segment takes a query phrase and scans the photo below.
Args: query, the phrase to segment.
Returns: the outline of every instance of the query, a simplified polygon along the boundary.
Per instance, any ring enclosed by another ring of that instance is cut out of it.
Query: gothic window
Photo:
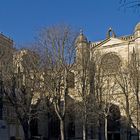
[[[105,54],[102,58],[101,62],[101,66],[104,72],[111,73],[117,72],[119,68],[121,65],[121,60],[120,59],[116,54],[112,53],[109,53]]]

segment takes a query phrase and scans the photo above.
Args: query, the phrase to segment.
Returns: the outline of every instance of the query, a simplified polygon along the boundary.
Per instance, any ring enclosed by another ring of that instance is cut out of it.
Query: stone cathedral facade
[[[120,113],[119,117],[112,121],[111,119],[113,125],[108,124],[108,140],[123,140],[128,139],[128,137],[126,125],[128,125],[127,115],[126,109],[128,105],[126,102],[126,97],[121,88],[121,84],[126,88],[127,84],[127,70],[126,68],[130,63],[134,54],[138,54],[137,55],[139,59],[140,53],[140,22],[135,27],[131,35],[121,36],[117,36],[111,27],[107,32],[105,40],[94,42],[88,41],[85,35],[81,32],[77,38],[75,42],[76,50],[76,63],[79,64],[77,68],[74,68],[73,72],[75,76],[74,77],[75,85],[70,88],[69,101],[72,102],[76,100],[80,102],[81,100],[78,94],[78,90],[80,87],[77,75],[78,71],[81,71],[80,63],[84,56],[89,60],[87,61],[91,66],[94,60],[96,66],[101,67],[101,71],[103,72],[102,78],[103,76],[103,89],[104,89],[102,97],[104,103],[114,105],[118,110],[119,108]],[[59,123],[58,118],[54,115],[50,114],[47,118],[43,116],[40,116],[40,120],[38,122],[37,128],[32,129],[38,129],[38,134],[42,135],[45,138],[51,140],[57,140],[59,136]],[[131,114],[131,121],[134,123],[130,127],[129,137],[134,140],[137,139],[140,128],[140,112],[137,105],[136,98],[132,91],[128,90],[127,93],[129,93],[128,98],[129,103],[129,114]],[[10,109],[10,104],[7,108],[7,103],[2,105],[0,101],[0,107],[3,108],[3,116],[1,116],[0,120],[6,120],[7,124],[9,138],[11,136],[15,136],[23,138],[23,133],[21,127],[17,121],[15,115],[12,110],[13,108]],[[73,114],[69,114],[66,118],[66,136],[68,140],[78,139],[82,139],[82,127],[77,111],[73,118]],[[104,128],[102,127],[99,134],[99,122],[95,122],[95,118],[93,123],[92,120],[88,127],[88,138],[91,140],[97,139],[102,140],[104,139]],[[0,47],[6,47],[5,51],[13,52],[13,41],[0,34]],[[11,62],[8,60],[14,60],[9,58],[10,59],[4,59],[8,61],[3,63]],[[119,77],[113,76],[117,73],[119,73]],[[0,71],[0,76],[5,73]],[[13,53],[8,57],[12,57]],[[0,62],[0,68],[2,65]],[[90,72],[92,73],[93,68]],[[118,125],[118,120],[119,122],[119,128]],[[18,57],[16,53],[14,54]],[[119,80],[121,82],[118,84]],[[121,75],[125,73],[125,75]],[[124,82],[122,83],[122,79]],[[15,117],[8,117],[13,116]],[[19,54],[22,55],[22,53]]]
[[[136,97],[133,92],[129,88],[129,78],[127,74],[127,69],[132,60],[133,56],[137,55],[139,59],[140,51],[140,22],[134,28],[134,30],[131,35],[117,36],[111,27],[107,32],[105,40],[94,42],[88,41],[87,37],[81,32],[77,38],[75,42],[76,52],[76,59],[75,61],[76,65],[73,70],[74,76],[74,86],[70,88],[69,93],[70,98],[69,101],[72,102],[73,109],[75,101],[78,102],[82,102],[83,98],[78,92],[82,93],[81,89],[83,85],[80,84],[80,79],[77,75],[83,71],[82,67],[83,63],[85,63],[90,65],[90,71],[92,74],[96,65],[97,69],[101,68],[101,74],[99,79],[101,78],[103,83],[98,84],[98,86],[102,86],[103,89],[102,98],[103,103],[105,103],[107,108],[109,104],[112,112],[110,112],[113,117],[111,118],[108,117],[108,125],[107,129],[108,133],[108,140],[137,140],[140,133],[140,111],[137,102]],[[65,125],[66,131],[66,138],[69,140],[77,140],[82,139],[82,122],[81,120],[82,116],[78,116],[78,110],[74,111],[76,112],[72,112],[66,116],[66,121]],[[104,119],[101,125],[99,121],[95,116],[96,112],[88,121],[88,127],[87,136],[89,140],[103,140],[105,139],[104,135],[105,131],[105,124]],[[42,129],[42,131],[48,139],[57,139],[59,136],[59,122],[57,118],[51,116],[50,122],[46,122],[47,127],[46,132]],[[95,75],[95,82],[97,87],[98,80]],[[123,91],[123,86],[128,91],[126,92]],[[127,111],[125,110],[129,109],[129,115]],[[87,93],[90,90],[86,89]],[[130,119],[129,121],[128,118],[130,114]],[[127,123],[131,121],[131,124]],[[114,75],[119,75],[118,77]],[[128,102],[127,105],[126,98]],[[128,130],[128,125],[130,126]],[[92,108],[92,104],[90,107]]]
[[[128,89],[127,94],[128,92],[128,100],[129,104],[126,104],[126,97],[121,87],[121,83],[126,89],[128,83],[125,80],[127,73],[126,68],[132,60],[132,56],[136,53],[139,57],[140,47],[140,22],[135,27],[133,32],[131,35],[121,36],[117,36],[114,31],[110,27],[107,33],[105,39],[97,42],[88,41],[86,36],[81,32],[77,38],[75,42],[76,52],[76,59],[75,61],[76,65],[73,70],[74,78],[74,86],[73,83],[69,90],[69,100],[72,110],[76,107],[74,105],[75,101],[79,103],[82,101],[82,97],[80,97],[78,92],[81,92],[81,87],[79,77],[77,78],[78,72],[82,73],[82,59],[87,59],[86,62],[91,65],[90,70],[91,74],[94,69],[92,69],[92,65],[96,65],[98,69],[100,66],[102,72],[104,73],[100,75],[100,79],[102,76],[103,83],[102,88],[103,86],[103,91],[102,100],[107,106],[109,103],[112,113],[113,119],[108,117],[108,129],[107,127],[108,135],[108,140],[137,140],[140,128],[140,113],[134,93]],[[51,140],[57,140],[60,135],[59,121],[54,111],[53,113],[48,115],[48,117],[40,116],[40,121],[38,121],[38,134],[42,135],[45,138]],[[81,120],[82,116],[78,116],[79,114],[79,110],[75,110],[74,112],[72,111],[66,115],[65,125],[66,139],[71,140],[82,140],[82,122]],[[104,132],[105,130],[104,125],[105,125],[103,120],[101,125],[99,121],[95,116],[96,112],[95,113],[88,122],[88,129],[87,136],[89,140],[104,140]],[[129,105],[129,112],[131,119],[132,123],[128,131],[128,118],[126,110]],[[120,75],[117,78],[114,76],[116,73]],[[96,83],[97,81],[96,77],[95,79]],[[118,83],[120,80],[120,86]],[[124,82],[121,81],[124,80]]]
[[[76,60],[78,64],[82,58],[83,57],[87,57],[90,61],[91,66],[93,58],[97,66],[102,68],[101,69],[103,73],[104,87],[103,100],[115,105],[119,108],[121,117],[119,118],[120,124],[120,128],[117,130],[116,126],[115,126],[108,128],[108,135],[109,139],[128,139],[128,137],[131,137],[131,139],[137,139],[140,128],[140,112],[136,98],[136,97],[132,91],[127,87],[125,87],[129,85],[127,74],[127,69],[131,62],[134,55],[134,54],[137,55],[137,59],[132,62],[135,63],[135,61],[139,61],[140,51],[140,23],[138,23],[135,27],[131,35],[119,36],[117,36],[113,30],[114,29],[109,28],[108,32],[107,30],[106,38],[103,40],[95,42],[91,42],[87,40],[86,36],[82,33],[77,37],[76,42]],[[126,128],[128,113],[127,115],[126,109],[129,109],[129,113],[132,121],[133,125],[130,126],[131,130],[130,134],[126,134]],[[123,88],[128,88],[127,95],[123,92]],[[127,98],[129,103],[128,105],[126,102],[126,96]],[[91,134],[89,131],[89,138],[92,138]],[[119,75],[118,79],[117,76],[113,76],[117,73]],[[95,138],[99,139],[99,135],[94,137]],[[75,92],[76,94],[76,91],[77,87],[76,87]],[[126,135],[130,135],[131,136],[126,136]],[[140,95],[138,95],[139,97],[140,99]]]

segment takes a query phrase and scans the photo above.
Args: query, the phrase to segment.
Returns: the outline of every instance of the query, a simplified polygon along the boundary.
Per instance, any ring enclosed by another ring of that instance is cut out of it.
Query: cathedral
[[[134,68],[135,69],[139,70],[139,66],[140,38],[140,22],[135,27],[133,33],[130,35],[121,36],[117,36],[112,28],[108,29],[105,39],[97,42],[88,41],[87,37],[81,32],[77,37],[75,41],[76,56],[75,60],[75,64],[73,70],[74,75],[72,79],[74,84],[69,89],[69,101],[73,108],[77,108],[73,103],[80,104],[84,108],[83,104],[80,102],[85,102],[87,101],[92,103],[88,103],[86,112],[89,119],[87,119],[87,138],[91,140],[102,140],[106,139],[111,140],[137,140],[139,136],[140,132],[140,112],[139,101],[140,99],[139,92],[134,92],[135,89],[140,90],[134,86],[136,84],[135,80],[139,84],[139,73],[133,73]],[[67,113],[65,122],[66,134],[66,138],[70,140],[76,140],[83,139],[83,114],[79,114],[82,112],[79,108]],[[42,131],[48,139],[57,139],[59,136],[59,123],[58,118],[50,115],[49,116],[50,121],[45,123],[48,125],[46,132]],[[92,114],[87,114],[88,110],[92,110]],[[130,80],[131,74],[137,75],[135,76]],[[101,113],[97,112],[101,109]],[[99,104],[96,107],[95,103]],[[89,94],[86,97],[85,94]],[[107,133],[107,136],[104,134]],[[100,119],[97,117],[101,117]]]
[[[75,101],[78,104],[86,98],[93,103],[88,105],[88,109],[93,111],[93,115],[89,114],[90,118],[87,124],[87,138],[91,140],[105,140],[105,131],[107,131],[108,140],[137,140],[140,134],[140,103],[139,86],[134,85],[140,84],[138,70],[139,72],[140,40],[140,22],[135,27],[133,33],[130,35],[121,36],[117,36],[112,28],[108,29],[105,39],[96,42],[88,41],[87,37],[81,32],[77,37],[75,41],[75,47],[76,53],[75,64],[72,72],[73,74],[72,78],[73,82],[69,89],[69,102],[71,102],[71,105],[74,109],[74,105]],[[17,120],[13,109],[10,105],[3,97],[2,92],[0,92],[0,136],[2,131],[6,134],[10,137],[14,136],[23,139],[23,132],[21,126]],[[2,76],[4,79],[8,68],[4,68],[4,64],[8,63],[13,65],[13,58],[19,59],[18,64],[14,59],[14,64],[20,67],[22,67],[20,64],[20,58],[28,52],[23,50],[20,52],[15,51],[13,47],[13,41],[0,33],[0,46],[1,50],[0,54],[4,59],[4,61],[0,62],[0,83],[2,80]],[[46,119],[42,114],[36,125],[32,124],[32,129],[36,130],[38,134],[49,140],[57,140],[60,134],[59,131],[59,122],[57,116],[49,113]],[[65,124],[66,130],[66,138],[69,140],[75,140],[82,139],[82,116],[79,116],[79,112],[82,110],[75,110],[74,112],[70,111],[66,116]],[[87,86],[87,89],[82,89],[86,84],[91,86]],[[82,92],[88,94],[88,96],[82,96]],[[103,111],[96,113],[96,111],[101,109]],[[102,117],[101,119],[96,119],[99,117],[99,113]],[[88,68],[88,73],[85,74],[86,68]],[[82,82],[79,80],[82,76]],[[98,100],[98,106],[95,104]],[[132,74],[133,78],[129,79]],[[136,71],[134,74],[134,67]],[[9,53],[7,58],[7,52]],[[84,81],[85,79],[85,83],[81,83]],[[2,51],[6,51],[6,53]],[[80,78],[79,72],[81,76]],[[88,75],[86,78],[86,74]],[[18,71],[19,69],[15,70]]]
[[[108,119],[107,127],[108,139],[112,140],[117,139],[115,140],[122,139],[136,139],[139,137],[140,129],[140,110],[139,106],[140,96],[138,90],[140,89],[136,85],[140,84],[138,81],[139,73],[137,73],[139,71],[140,41],[140,22],[135,27],[133,32],[131,35],[119,36],[116,35],[112,28],[108,29],[105,39],[97,42],[88,41],[86,36],[81,32],[77,38],[75,43],[76,45],[76,63],[81,63],[85,67],[87,64],[96,66],[99,72],[100,70],[100,77],[99,79],[102,79],[102,83],[98,78],[98,74],[95,74],[94,77],[96,82],[94,84],[94,89],[98,91],[98,92],[94,94],[102,94],[102,98],[101,100],[111,108],[111,104],[119,108],[120,113],[118,117],[114,122],[109,121],[109,117]],[[92,138],[93,133],[91,129],[87,137]],[[75,94],[79,86],[77,83],[77,87],[75,84]],[[94,137],[94,138],[98,139],[102,139],[99,135]],[[98,135],[99,131],[94,128],[93,132],[94,130]],[[119,121],[119,126],[117,129],[117,125],[115,122]],[[102,89],[102,93],[98,87],[99,85]],[[80,65],[77,67],[82,71],[83,67],[80,69]],[[91,74],[95,70],[91,68]],[[97,124],[97,129],[99,126]],[[128,131],[128,126],[130,128]],[[137,88],[137,92],[135,92],[136,90]],[[134,70],[135,68],[135,74]],[[137,72],[136,71],[137,68]]]

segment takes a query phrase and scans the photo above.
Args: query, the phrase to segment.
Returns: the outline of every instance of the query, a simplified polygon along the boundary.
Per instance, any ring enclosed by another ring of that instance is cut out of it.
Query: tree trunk
[[[85,121],[83,124],[83,140],[87,140],[87,129]]]
[[[24,140],[29,140],[30,138],[30,128],[28,122],[27,123],[22,125],[24,133]]]
[[[99,120],[98,133],[98,139],[101,140],[102,140],[102,129],[101,120],[99,118]]]
[[[128,92],[126,96],[125,94],[126,100],[126,115],[128,120],[127,125],[127,140],[131,140],[131,120],[130,113],[130,109],[129,105],[130,107],[129,103]]]
[[[108,140],[108,135],[107,124],[108,120],[107,122],[107,116],[105,116],[105,140]]]
[[[61,140],[65,140],[65,129],[64,120],[62,118],[60,121],[60,128]]]

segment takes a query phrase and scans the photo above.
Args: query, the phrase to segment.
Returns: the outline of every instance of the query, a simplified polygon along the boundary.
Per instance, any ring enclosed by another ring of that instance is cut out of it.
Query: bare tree
[[[120,69],[116,75],[115,74],[116,83],[120,86],[118,87],[120,90],[121,93],[122,91],[122,98],[125,99],[121,102],[120,103],[123,107],[123,108],[125,111],[127,119],[127,127],[126,125],[127,131],[127,139],[131,139],[131,127],[132,125],[135,129],[136,127],[136,126],[133,121],[132,118],[133,114],[136,110],[136,105],[134,105],[135,97],[131,94],[133,94],[130,84],[131,80],[130,79],[129,70],[126,68],[122,69],[124,68],[120,68]]]
[[[136,114],[137,118],[137,132],[139,136],[139,113],[138,113],[140,109],[140,95],[139,97],[140,89],[140,69],[139,62],[140,64],[139,57],[139,53],[135,51],[135,47],[133,50],[133,52],[131,58],[130,64],[129,67],[130,80],[130,84],[132,91],[132,92],[135,96],[136,100],[137,116]]]
[[[140,0],[120,0],[120,8],[129,9],[133,10],[135,12],[139,13],[140,5]]]
[[[131,58],[131,61],[129,67],[130,78],[131,82],[130,82],[133,92],[136,97],[137,102],[140,109],[140,99],[139,95],[140,89],[140,78],[139,73],[140,75],[139,62],[139,54],[137,53],[136,52],[134,48],[133,51]]]
[[[102,125],[104,121],[104,125],[105,139],[107,140],[108,138],[108,118],[111,117],[111,111],[113,107],[113,104],[115,101],[116,96],[114,96],[115,88],[116,84],[113,80],[112,71],[111,71],[105,68],[109,67],[105,62],[104,66],[102,65],[100,61],[101,57],[100,53],[97,51],[93,53],[92,58],[90,58],[89,51],[89,46],[84,47],[86,46],[83,45],[81,49],[81,60],[78,60],[78,63],[76,69],[76,88],[78,93],[79,99],[79,103],[78,112],[81,113],[82,117],[81,116],[83,127],[83,140],[87,139],[88,126],[88,122],[89,122],[94,118],[93,122],[94,121],[98,122],[99,128],[103,127],[103,124],[101,127],[101,123],[102,121]],[[104,135],[102,134],[101,133],[101,129],[99,129],[100,135]],[[107,70],[103,70],[103,66],[105,69]]]
[[[110,124],[109,119],[111,120],[115,119],[115,120],[119,119],[120,116],[119,109],[116,104],[116,102],[117,96],[115,95],[116,89],[116,83],[114,78],[113,78],[116,73],[116,72],[118,69],[118,65],[120,62],[118,58],[114,54],[110,53],[108,53],[104,55],[101,57],[101,52],[98,52],[98,50],[96,51],[97,55],[95,58],[96,67],[95,80],[94,86],[95,88],[95,102],[96,110],[95,110],[98,115],[99,133],[100,133],[99,138],[100,140],[102,135],[103,135],[101,131],[102,129],[100,128],[104,127],[104,139],[107,140],[108,138],[108,128],[109,128],[108,124]],[[117,117],[118,118],[113,118],[113,113],[115,113],[115,111],[118,112]]]
[[[30,138],[30,120],[37,116],[37,107],[40,101],[40,93],[39,95],[40,89],[39,91],[41,84],[40,86],[39,79],[40,81],[40,76],[37,70],[38,60],[38,58],[36,54],[34,54],[28,50],[20,50],[14,57],[14,64],[12,68],[12,73],[10,73],[9,78],[4,84],[4,92],[6,97],[12,105],[15,110],[16,115],[23,129],[25,140],[29,140]],[[36,106],[35,110],[33,110],[33,106]]]
[[[80,118],[82,123],[82,128],[83,140],[87,140],[88,124],[88,119],[89,113],[92,114],[88,111],[93,107],[89,106],[91,105],[89,102],[92,96],[90,96],[90,79],[91,81],[90,72],[90,48],[88,43],[84,44],[83,43],[80,49],[79,47],[79,55],[81,56],[77,56],[77,60],[75,64],[75,83],[76,87],[75,88],[79,98],[77,103],[77,107],[76,109],[82,117]],[[83,36],[82,33],[81,36]]]
[[[65,119],[67,108],[66,109],[67,103],[68,105],[67,99],[69,92],[69,85],[68,76],[72,71],[75,55],[75,48],[74,43],[76,35],[75,33],[70,26],[64,25],[56,25],[51,27],[45,28],[43,28],[39,35],[38,42],[39,46],[41,46],[44,51],[43,58],[43,62],[44,82],[45,88],[46,86],[48,96],[50,96],[51,101],[53,104],[55,111],[60,122],[60,130],[61,140],[65,140]]]
[[[98,83],[98,85],[100,89],[98,89],[98,86],[96,90],[99,90],[96,99],[97,97],[97,101],[96,105],[97,103],[96,107],[98,104],[98,120],[101,121],[102,121],[100,117],[102,117],[104,121],[104,128],[105,140],[109,139],[108,138],[108,118],[111,117],[111,110],[110,110],[113,105],[115,101],[116,96],[115,98],[114,94],[115,90],[114,91],[115,87],[115,83],[112,80],[111,76],[109,74],[108,76],[104,76],[102,82]]]

